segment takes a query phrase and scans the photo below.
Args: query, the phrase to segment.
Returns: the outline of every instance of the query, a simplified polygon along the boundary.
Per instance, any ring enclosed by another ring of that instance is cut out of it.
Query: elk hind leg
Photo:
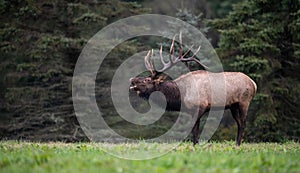
[[[238,138],[237,145],[239,146],[241,143],[242,139],[244,135],[244,131],[246,127],[246,120],[249,104],[250,103],[240,103],[239,106],[239,119],[240,127],[238,134]]]
[[[237,124],[238,129],[236,141],[236,145],[239,146],[241,141],[241,133],[242,129],[241,128],[242,124],[240,116],[239,105],[237,104],[233,104],[235,105],[232,105],[230,109],[233,117]]]

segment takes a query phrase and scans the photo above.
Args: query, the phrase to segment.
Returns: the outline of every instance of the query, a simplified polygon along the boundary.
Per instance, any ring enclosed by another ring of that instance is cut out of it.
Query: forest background
[[[215,48],[223,64],[225,71],[240,71],[245,73],[255,80],[258,86],[258,91],[251,105],[249,112],[245,139],[249,142],[267,141],[282,142],[289,140],[300,141],[300,89],[299,85],[300,59],[300,2],[292,0],[191,0],[184,1],[178,0],[143,0],[139,1],[127,0],[73,0],[48,1],[42,0],[0,0],[0,96],[0,139],[20,139],[36,141],[84,141],[88,140],[79,125],[75,115],[72,103],[72,78],[75,65],[81,51],[84,46],[91,37],[104,27],[120,19],[134,15],[154,13],[173,16],[193,25],[203,32]],[[147,127],[140,129],[138,133],[117,114],[109,97],[104,93],[110,93],[110,82],[117,67],[128,57],[138,52],[147,50],[152,47],[159,47],[156,39],[146,37],[129,40],[117,46],[103,63],[97,79],[96,96],[98,105],[105,112],[104,117],[110,127],[132,138],[148,138],[155,134],[152,128],[156,129],[157,134],[165,130],[168,123],[171,119],[166,118],[164,122],[154,127]],[[236,125],[229,112],[226,112],[220,125],[212,140],[231,140],[235,138],[236,132]],[[192,67],[193,71],[199,67]]]

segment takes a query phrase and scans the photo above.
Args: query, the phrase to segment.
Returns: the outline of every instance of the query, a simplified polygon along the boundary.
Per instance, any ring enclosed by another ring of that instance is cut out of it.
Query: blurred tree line
[[[86,138],[79,127],[73,110],[71,88],[73,70],[78,57],[83,47],[90,37],[91,37],[103,27],[121,18],[144,13],[150,11],[133,2],[123,2],[115,0],[93,1],[94,0],[75,1],[65,0],[61,1],[29,0],[20,0],[10,1],[0,0],[1,23],[0,38],[1,79],[0,83],[1,91],[0,107],[1,111],[0,132],[1,138],[40,140],[81,140]],[[122,50],[126,52],[130,51],[123,46]]]
[[[39,0],[0,0],[0,11],[1,15],[0,34],[0,139],[56,140],[73,141],[87,140],[78,124],[73,108],[71,90],[72,76],[74,67],[81,50],[90,37],[107,25],[122,18],[138,14],[155,13],[170,15],[177,17],[199,28],[210,38],[213,45],[217,47],[217,51],[224,65],[226,71],[241,71],[251,76],[258,83],[258,92],[251,106],[249,113],[246,138],[250,141],[283,141],[287,139],[299,140],[300,132],[299,99],[300,95],[299,82],[299,72],[300,40],[299,36],[300,20],[300,2],[291,0],[224,0],[190,0],[186,1],[178,0],[153,1],[147,0],[138,1],[128,0],[75,0],[49,1]],[[130,40],[116,47],[110,54],[108,60],[104,62],[101,68],[102,77],[98,77],[96,90],[100,93],[97,101],[102,108],[107,110],[107,122],[118,129],[124,127],[122,119],[112,110],[109,97],[101,97],[101,93],[110,92],[109,84],[114,71],[123,60],[137,52],[148,49],[145,41],[152,46],[156,43],[146,38],[145,40],[137,39]],[[236,135],[236,129],[232,119],[229,123],[225,115],[222,126],[213,139],[231,139]]]
[[[258,85],[258,92],[252,104],[248,119],[247,138],[252,141],[283,141],[287,139],[300,140],[300,112],[299,110],[300,104],[299,100],[300,96],[300,63],[300,1],[288,0],[248,0],[237,4],[233,6],[233,10],[225,18],[213,20],[209,22],[212,27],[218,29],[220,36],[219,46],[217,50],[225,65],[227,70],[241,71],[247,74],[255,80]]]

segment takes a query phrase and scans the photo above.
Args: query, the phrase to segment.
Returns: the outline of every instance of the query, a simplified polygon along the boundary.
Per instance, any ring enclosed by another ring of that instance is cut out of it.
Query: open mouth
[[[135,85],[131,85],[129,89],[132,90],[136,90],[137,88],[137,86]]]
[[[136,85],[131,85],[129,89],[132,91],[137,91],[135,92],[139,95],[141,92]]]

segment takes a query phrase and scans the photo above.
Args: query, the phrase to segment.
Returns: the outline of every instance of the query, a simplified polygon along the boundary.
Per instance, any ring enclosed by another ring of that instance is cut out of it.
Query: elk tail
[[[254,95],[255,95],[257,90],[257,86],[255,82],[251,79],[250,79],[253,84],[254,88],[255,88],[255,92]]]

